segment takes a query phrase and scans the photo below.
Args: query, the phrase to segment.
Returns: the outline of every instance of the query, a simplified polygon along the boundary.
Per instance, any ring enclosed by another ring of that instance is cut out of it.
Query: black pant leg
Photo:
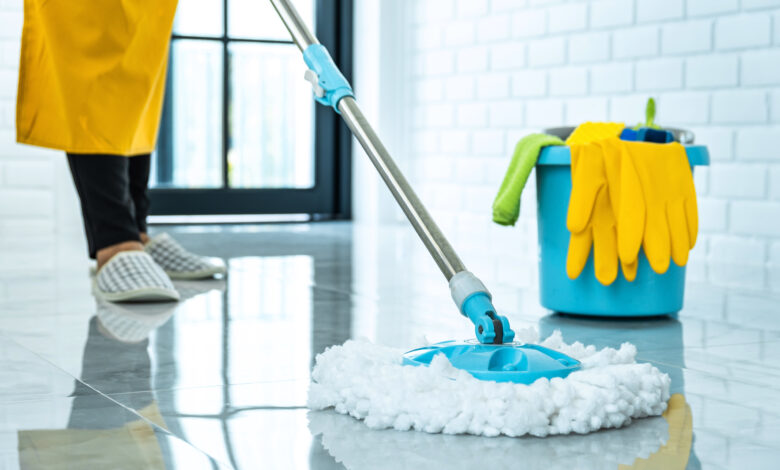
[[[90,216],[91,212],[88,208],[88,203],[85,189],[83,188],[76,165],[72,160],[72,155],[67,154],[68,163],[75,188],[79,197],[85,234],[87,241],[89,257],[95,260],[95,254],[97,250],[95,248],[95,241],[93,238],[93,221]]]
[[[112,245],[126,241],[140,241],[139,233],[135,219],[135,213],[129,187],[129,157],[101,154],[68,154],[69,165],[80,200],[89,250],[89,256],[95,259],[97,251]]]
[[[148,187],[151,159],[151,154],[145,154],[134,156],[129,158],[129,185],[130,195],[135,208],[135,218],[138,231],[145,233],[147,232],[147,225],[146,220],[149,212],[150,202],[148,194]]]

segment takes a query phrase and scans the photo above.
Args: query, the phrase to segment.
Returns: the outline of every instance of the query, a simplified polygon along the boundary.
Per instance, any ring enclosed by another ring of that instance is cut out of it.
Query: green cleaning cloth
[[[564,145],[564,141],[557,137],[545,134],[531,134],[521,139],[517,144],[508,169],[492,207],[493,211],[493,222],[503,225],[514,225],[519,217],[521,195],[531,171],[536,164],[539,153],[545,146]]]

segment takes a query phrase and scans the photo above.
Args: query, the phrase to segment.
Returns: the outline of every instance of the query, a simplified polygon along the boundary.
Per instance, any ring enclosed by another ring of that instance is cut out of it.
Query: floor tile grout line
[[[174,438],[183,442],[198,452],[220,464],[225,464],[213,456],[196,446],[182,437],[175,435],[169,430],[155,423],[144,416],[138,413],[138,411],[119,402],[113,399],[108,395],[96,389],[91,385],[84,382],[81,379],[74,376],[69,372],[51,361],[37,352],[25,346],[14,339],[9,337],[2,331],[0,331],[0,336],[14,345],[38,358],[55,369],[61,372],[75,381],[77,381],[96,393],[98,396],[103,398],[136,416],[141,420],[148,424],[155,429],[157,429]],[[231,464],[228,468],[234,468]]]

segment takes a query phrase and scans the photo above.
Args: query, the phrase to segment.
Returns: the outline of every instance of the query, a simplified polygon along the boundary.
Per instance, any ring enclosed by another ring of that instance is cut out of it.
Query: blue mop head
[[[458,341],[447,341],[409,351],[403,355],[403,365],[429,365],[435,356],[443,354],[455,368],[462,369],[478,379],[499,382],[508,382],[530,384],[543,377],[550,379],[557,377],[564,378],[574,371],[580,369],[580,362],[562,353],[539,345],[515,343],[497,345]]]

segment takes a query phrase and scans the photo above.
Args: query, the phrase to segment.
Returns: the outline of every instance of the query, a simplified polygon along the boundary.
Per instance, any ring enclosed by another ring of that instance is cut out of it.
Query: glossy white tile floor
[[[471,328],[451,304],[446,285],[408,227],[367,228],[345,223],[216,227],[165,227],[188,248],[227,259],[230,271],[225,279],[176,283],[184,299],[176,304],[121,305],[98,302],[91,295],[87,262],[81,237],[5,239],[0,254],[0,463],[0,469],[126,469],[270,468],[274,469],[475,468],[486,465],[492,468],[677,468],[687,459],[687,468],[778,468],[780,447],[780,293],[750,289],[751,268],[734,266],[747,287],[726,288],[690,281],[684,310],[677,319],[606,321],[552,315],[540,307],[534,287],[518,288],[509,280],[491,283],[498,308],[518,327],[536,325],[544,335],[560,328],[566,340],[614,347],[627,340],[638,345],[640,358],[654,363],[672,377],[672,392],[682,394],[692,416],[692,428],[672,429],[663,417],[641,420],[627,428],[588,435],[549,438],[497,439],[367,430],[360,422],[329,412],[309,413],[305,407],[309,372],[314,356],[326,347],[357,336],[400,347],[413,345],[423,334],[432,340],[469,337]],[[681,455],[679,443],[691,438],[691,451]],[[518,266],[517,280],[537,267]],[[697,273],[715,267],[696,265]]]

